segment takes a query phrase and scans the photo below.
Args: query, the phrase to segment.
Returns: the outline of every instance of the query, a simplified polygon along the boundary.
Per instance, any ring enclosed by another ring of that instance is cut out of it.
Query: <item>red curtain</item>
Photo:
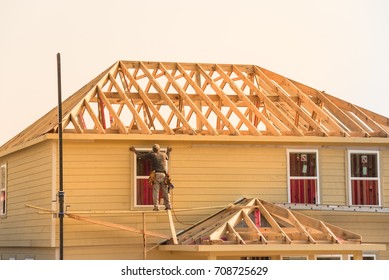
[[[290,185],[291,203],[302,203],[315,204],[316,202],[316,179],[291,179],[290,181]]]
[[[355,205],[378,205],[378,180],[352,180],[352,204]]]

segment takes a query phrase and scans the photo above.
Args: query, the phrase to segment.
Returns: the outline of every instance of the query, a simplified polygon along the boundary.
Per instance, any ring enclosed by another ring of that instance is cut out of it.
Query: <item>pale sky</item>
[[[62,62],[62,91],[64,100],[118,60],[137,60],[171,62],[188,62],[254,64],[268,69],[277,73],[388,117],[389,87],[387,83],[389,79],[389,1],[383,0],[235,0],[162,0],[137,1],[129,0],[33,0],[0,0],[0,146],[57,105],[57,88],[56,55],[60,51]]]

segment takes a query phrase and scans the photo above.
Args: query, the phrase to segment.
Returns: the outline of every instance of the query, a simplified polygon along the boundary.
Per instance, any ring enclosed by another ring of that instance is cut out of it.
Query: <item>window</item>
[[[7,205],[7,175],[6,164],[2,164],[0,167],[0,216],[4,216],[6,215]]]
[[[307,256],[282,256],[282,260],[308,260]]]
[[[376,260],[376,255],[374,254],[363,254],[363,255],[362,259],[365,260]],[[349,260],[354,260],[354,256],[350,255],[349,256]]]
[[[342,260],[342,256],[338,255],[319,255],[321,256],[316,256],[316,260]]]
[[[307,150],[297,151],[290,150],[288,153],[288,187],[289,203],[298,203],[315,204],[319,203],[318,198],[318,161],[317,151]]]
[[[349,183],[350,189],[350,205],[379,205],[379,161],[378,152],[370,151],[349,151],[349,169],[350,179]]]
[[[135,178],[135,191],[134,189],[135,197],[135,206],[152,206],[153,204],[152,193],[153,195],[153,186],[148,182],[148,178],[151,171],[151,162],[147,159],[139,158],[135,156],[135,169],[136,173]],[[147,153],[151,150],[141,149],[136,149],[141,153]],[[162,190],[159,194],[159,199],[163,198]],[[161,151],[165,151],[162,148]]]

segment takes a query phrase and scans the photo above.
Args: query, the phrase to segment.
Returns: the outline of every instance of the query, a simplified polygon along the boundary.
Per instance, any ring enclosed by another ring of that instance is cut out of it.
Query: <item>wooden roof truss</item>
[[[221,135],[265,135],[280,136],[285,135],[302,136],[306,135],[325,136],[389,137],[389,119],[347,102],[257,66],[251,65],[149,62],[133,61],[118,61],[69,98],[63,104],[63,128],[66,133],[131,134],[156,134]],[[3,146],[2,149],[33,139],[48,132],[58,132],[57,109],[54,109]]]
[[[178,244],[183,245],[209,245],[220,244],[224,245],[233,244],[333,244],[360,244],[362,240],[361,236],[316,219],[307,216],[255,198],[256,199],[245,199],[190,228],[177,236]]]

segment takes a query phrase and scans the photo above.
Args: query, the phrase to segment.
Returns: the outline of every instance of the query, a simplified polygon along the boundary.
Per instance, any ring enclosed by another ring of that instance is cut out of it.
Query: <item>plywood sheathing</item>
[[[222,135],[242,136],[246,135],[259,136],[327,136],[364,137],[389,137],[389,119],[385,117],[260,67],[253,65],[185,63],[118,61],[73,95],[63,102],[63,133],[94,134],[164,134],[168,135],[183,134],[198,136],[205,135],[215,136]],[[47,133],[58,132],[57,107],[27,128],[1,147],[2,151],[29,141]]]

